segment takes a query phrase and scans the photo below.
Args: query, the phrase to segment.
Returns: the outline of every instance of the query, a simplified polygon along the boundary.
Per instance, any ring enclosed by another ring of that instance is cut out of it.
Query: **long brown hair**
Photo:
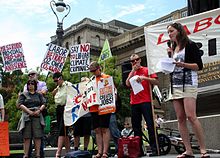
[[[185,30],[183,26],[181,25],[183,24],[177,23],[173,23],[171,24],[170,24],[166,27],[168,28],[170,26],[174,28],[178,31],[178,33],[176,37],[177,40],[180,47],[180,50],[182,50],[186,45],[189,40],[189,39]],[[177,44],[175,43],[173,43],[173,49],[175,48]]]

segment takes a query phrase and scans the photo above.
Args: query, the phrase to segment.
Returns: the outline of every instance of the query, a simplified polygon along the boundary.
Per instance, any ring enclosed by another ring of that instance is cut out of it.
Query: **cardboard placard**
[[[0,122],[0,156],[8,156],[10,155],[9,144],[9,135],[8,122]]]

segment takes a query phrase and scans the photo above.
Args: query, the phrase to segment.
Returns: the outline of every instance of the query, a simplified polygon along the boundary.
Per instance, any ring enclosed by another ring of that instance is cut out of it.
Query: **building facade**
[[[134,25],[129,24],[116,20],[111,21],[107,23],[104,23],[87,18],[86,18],[64,30],[63,46],[67,48],[72,45],[83,43],[91,43],[91,54],[99,57],[105,39],[109,39],[111,50],[113,55],[117,56],[117,66],[130,66],[128,61],[131,54],[136,53],[142,58],[142,64],[147,65],[145,45],[144,28],[146,26],[153,25],[159,23],[170,21],[177,19],[182,18],[187,16],[187,7],[177,10],[171,13],[153,21],[148,22],[143,26],[138,27]],[[207,93],[204,91],[198,95],[198,106],[197,108],[199,116],[211,115],[220,113],[220,108],[219,104],[220,100],[219,93],[220,95],[220,90],[213,92],[211,91]],[[164,95],[164,96],[168,95],[169,80],[169,76],[158,72],[160,83],[159,87]],[[161,105],[165,112],[165,118],[168,120],[176,119],[174,110],[170,102],[168,102]],[[51,39],[52,42],[56,41],[56,36],[52,36]],[[126,71],[123,77],[125,78],[129,71]]]

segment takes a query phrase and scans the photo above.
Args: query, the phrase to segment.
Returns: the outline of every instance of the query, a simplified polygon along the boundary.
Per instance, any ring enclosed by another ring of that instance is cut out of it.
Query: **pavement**
[[[56,149],[58,148],[54,148],[50,147],[51,148],[45,148],[45,158],[55,158]],[[176,153],[170,153],[170,154],[158,156],[153,156],[153,158],[176,158],[178,154]],[[220,154],[218,150],[218,153],[209,153],[211,157],[212,158],[220,158]],[[22,152],[21,154],[17,155],[11,155],[10,158],[22,158],[23,156]],[[200,156],[202,155],[198,154],[193,155],[196,157],[194,158],[200,158]],[[64,148],[62,151],[62,158],[64,158]],[[141,158],[147,158],[150,156],[144,156]],[[109,157],[112,158],[114,157]]]
[[[155,156],[151,158],[176,158],[177,156],[177,154],[167,154],[169,155]],[[220,154],[210,154],[211,158],[220,158]],[[194,154],[195,158],[200,158],[200,154],[195,154],[195,156]],[[143,156],[145,157],[141,157],[143,158],[147,158],[150,156]],[[48,158],[55,158],[53,157],[45,157]]]
[[[167,154],[169,155],[155,156],[152,158],[176,158],[177,156],[177,154]],[[210,157],[213,158],[220,158],[220,154],[210,154]],[[195,158],[200,158],[201,155],[199,154],[195,154],[195,156],[194,154]],[[149,156],[143,156],[145,157],[141,157],[143,158],[147,158]]]
[[[55,152],[56,152],[56,148],[46,148],[45,152],[45,156],[47,156],[44,158],[54,158]],[[178,154],[174,153],[176,154],[171,153],[171,154],[164,155],[158,156],[153,156],[153,158],[176,158]],[[211,157],[212,158],[220,158],[220,153],[209,153]],[[194,158],[200,158],[200,156],[202,155],[198,154],[193,155],[196,157]],[[150,156],[144,156],[141,158],[147,158]],[[63,157],[61,158],[64,158],[64,154]]]

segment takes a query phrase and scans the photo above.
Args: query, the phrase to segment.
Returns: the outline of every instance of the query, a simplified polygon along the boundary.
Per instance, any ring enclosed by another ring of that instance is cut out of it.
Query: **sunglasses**
[[[27,83],[27,85],[35,85],[35,83],[34,82],[31,82]]]
[[[136,62],[140,60],[140,58],[138,58],[136,59],[130,60],[131,64],[132,63]]]
[[[129,125],[129,123],[125,123],[124,125]]]
[[[90,72],[95,72],[97,69],[93,70],[90,70]]]
[[[54,82],[58,82],[60,80],[60,76],[59,78],[54,80]]]
[[[35,73],[30,73],[32,74],[28,74],[29,77],[35,75]]]

